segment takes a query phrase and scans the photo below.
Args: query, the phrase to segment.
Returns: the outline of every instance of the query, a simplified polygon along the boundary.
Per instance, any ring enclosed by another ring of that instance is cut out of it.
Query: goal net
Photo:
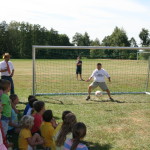
[[[92,73],[96,68],[97,63],[101,63],[103,68],[108,72],[111,78],[112,83],[108,82],[107,77],[105,80],[112,94],[124,94],[128,93],[135,94],[142,93],[142,94],[150,92],[149,80],[150,66],[150,60],[137,60],[124,59],[126,54],[135,51],[135,59],[136,59],[136,54],[138,49],[144,49],[149,50],[150,48],[146,47],[145,48],[131,47],[106,47],[84,46],[33,46],[33,94],[36,95],[78,95],[82,95],[87,94],[87,89],[89,85],[92,81],[90,82],[81,81],[79,75],[77,81],[76,69],[77,57],[80,56],[82,63],[82,77],[85,81],[90,77]],[[116,53],[117,51],[117,55],[114,55],[114,49]]]
[[[140,50],[137,52],[137,60],[139,60],[143,59],[148,60],[150,56],[150,51],[146,51]]]

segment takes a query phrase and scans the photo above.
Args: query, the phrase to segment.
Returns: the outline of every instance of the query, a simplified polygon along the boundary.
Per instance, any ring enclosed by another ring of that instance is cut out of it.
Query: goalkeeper
[[[110,92],[110,91],[107,86],[105,82],[105,75],[108,79],[110,83],[111,81],[109,74],[102,68],[102,64],[101,63],[97,63],[97,69],[94,70],[92,74],[86,82],[89,82],[93,77],[94,79],[94,81],[89,85],[88,90],[88,95],[86,99],[87,100],[91,99],[90,98],[90,96],[92,89],[93,89],[99,86],[102,90],[107,92],[108,95],[110,100],[113,101],[115,100],[111,97]]]

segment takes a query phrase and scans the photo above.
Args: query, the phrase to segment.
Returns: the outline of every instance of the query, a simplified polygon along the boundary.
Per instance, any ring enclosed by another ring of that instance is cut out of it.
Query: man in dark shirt
[[[77,57],[76,70],[76,76],[78,81],[78,73],[80,76],[80,80],[83,81],[84,81],[82,78],[82,60],[81,62],[80,57]]]

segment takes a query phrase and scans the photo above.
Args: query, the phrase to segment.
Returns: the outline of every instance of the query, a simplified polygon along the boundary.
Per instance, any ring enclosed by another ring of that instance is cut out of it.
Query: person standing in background
[[[80,76],[80,80],[83,81],[84,81],[82,78],[82,62],[80,58],[81,57],[77,57],[76,68],[76,77],[78,81],[78,73]]]
[[[5,53],[3,56],[3,60],[4,59],[1,63],[0,61],[0,69],[1,75],[1,79],[8,80],[10,81],[11,85],[10,95],[11,94],[15,94],[14,89],[14,85],[12,77],[13,77],[14,73],[14,67],[11,61],[9,61],[10,59],[10,54],[9,53]]]

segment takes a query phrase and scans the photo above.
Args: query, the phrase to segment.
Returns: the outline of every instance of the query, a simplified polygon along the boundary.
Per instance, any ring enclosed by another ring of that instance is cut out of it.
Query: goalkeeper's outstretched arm
[[[92,79],[92,78],[93,77],[88,77],[90,78],[85,81],[88,82]]]

